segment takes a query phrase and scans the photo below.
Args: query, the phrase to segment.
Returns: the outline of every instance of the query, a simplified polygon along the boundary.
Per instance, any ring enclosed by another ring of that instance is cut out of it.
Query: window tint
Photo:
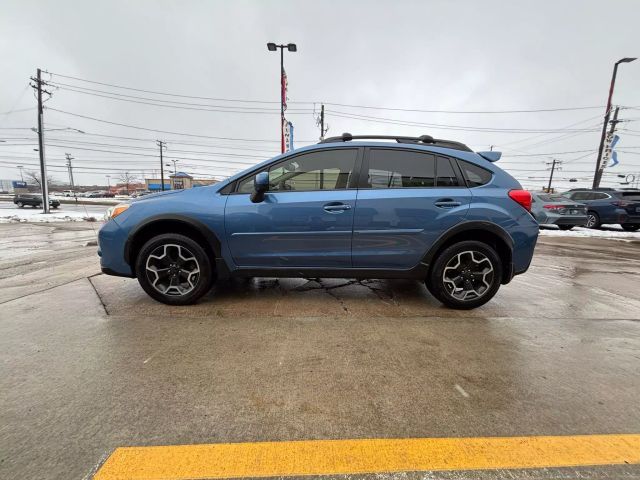
[[[372,188],[412,188],[433,187],[435,178],[435,157],[430,154],[412,151],[389,149],[370,149],[369,157],[368,185]]]
[[[590,196],[590,193],[588,192],[578,192],[571,194],[570,197],[573,200],[588,200]]]
[[[592,193],[590,197],[591,199],[598,200],[609,198],[609,195],[604,193]]]
[[[275,165],[269,168],[269,191],[300,191],[346,189],[353,173],[358,149],[333,149],[323,151],[313,152],[297,156]]]
[[[256,173],[250,176],[243,179],[239,182],[238,187],[236,191],[240,193],[252,193],[254,190],[254,183],[255,175],[260,172],[256,172]]]
[[[567,199],[561,195],[538,195],[539,199],[544,202],[565,202]]]
[[[437,157],[437,170],[436,168],[437,178],[436,185],[440,187],[451,187],[459,185],[458,179],[450,160],[444,157]]]
[[[626,200],[640,200],[640,192],[622,192],[620,195]]]
[[[464,161],[458,160],[459,165],[461,169],[469,187],[475,187],[487,184],[491,181],[492,176],[491,172],[483,168],[468,162]]]

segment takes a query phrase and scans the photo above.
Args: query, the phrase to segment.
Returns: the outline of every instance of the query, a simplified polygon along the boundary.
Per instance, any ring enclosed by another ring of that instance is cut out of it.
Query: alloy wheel
[[[152,287],[160,293],[164,295],[175,296],[181,296],[186,295],[196,288],[200,275],[200,267],[197,260],[192,252],[184,246],[176,244],[164,244],[155,248],[147,258],[146,263],[146,272],[147,278]]]
[[[445,288],[451,297],[461,301],[473,300],[481,297],[488,291],[489,291],[494,280],[494,269],[490,260],[481,252],[468,250],[458,253],[448,261],[443,272],[443,280]]]
[[[587,223],[586,225],[588,228],[592,228],[596,225],[597,221],[595,215],[591,214],[590,213],[587,217]]]

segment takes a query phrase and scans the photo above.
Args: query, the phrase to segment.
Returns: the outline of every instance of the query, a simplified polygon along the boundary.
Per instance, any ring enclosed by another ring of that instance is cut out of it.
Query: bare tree
[[[129,195],[129,188],[130,184],[135,183],[139,180],[137,176],[127,171],[126,171],[119,175],[118,179],[121,183],[125,185],[126,190],[126,194]]]
[[[31,181],[36,183],[40,189],[41,187],[42,189],[41,181],[41,177],[40,172],[30,170],[26,170],[25,172],[24,170],[24,177],[26,177],[27,181],[31,180]],[[55,180],[51,175],[47,175],[47,184],[50,185],[55,182]]]

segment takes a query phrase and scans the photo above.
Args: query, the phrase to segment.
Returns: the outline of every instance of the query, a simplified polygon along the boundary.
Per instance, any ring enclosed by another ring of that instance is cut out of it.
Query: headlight
[[[122,213],[130,207],[130,204],[119,204],[114,207],[110,207],[107,211],[105,215],[106,219],[112,219],[116,217]]]

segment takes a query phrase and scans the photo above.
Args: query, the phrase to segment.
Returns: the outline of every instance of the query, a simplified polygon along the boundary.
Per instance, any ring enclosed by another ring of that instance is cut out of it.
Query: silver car
[[[576,226],[582,226],[587,224],[587,209],[586,205],[575,202],[559,194],[532,193],[532,205],[531,212],[540,225],[556,225],[562,230],[569,230]]]

